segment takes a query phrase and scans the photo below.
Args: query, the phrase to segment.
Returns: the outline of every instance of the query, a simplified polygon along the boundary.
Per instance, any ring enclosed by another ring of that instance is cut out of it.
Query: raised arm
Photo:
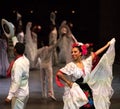
[[[100,54],[103,52],[109,47],[110,44],[110,41],[109,42],[107,42],[107,44],[105,45],[102,48],[99,49],[96,52],[94,52],[94,54],[92,53],[92,57],[94,59],[95,55],[98,55]],[[96,54],[94,55],[94,54]]]

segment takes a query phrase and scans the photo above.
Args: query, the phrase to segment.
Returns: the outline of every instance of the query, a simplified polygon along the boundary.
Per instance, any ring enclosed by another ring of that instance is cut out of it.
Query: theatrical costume
[[[16,32],[17,35],[16,35],[19,42],[24,43],[25,40],[24,37],[25,39],[23,29],[22,19],[22,15],[21,14],[17,12],[17,25],[16,30],[17,34]]]
[[[53,78],[54,80],[53,75],[54,72],[53,71],[52,61],[53,63],[52,59],[52,55],[54,51],[54,50],[57,46],[61,40],[62,39],[58,39],[56,43],[48,46],[43,46],[43,47],[38,49],[36,54],[37,54],[35,57],[34,64],[36,64],[34,65],[39,64],[40,70],[40,79],[41,83],[40,81],[42,92],[42,97],[45,98],[50,97],[55,100],[57,99],[54,97]]]
[[[66,21],[63,21],[60,27],[59,28],[59,38],[61,38],[62,36],[62,38],[58,46],[59,47],[59,51],[58,55],[59,63],[68,63],[72,60],[71,55],[71,47],[72,49],[71,45],[76,42],[78,41],[76,39],[71,32],[70,28],[69,27],[66,23]],[[67,30],[62,30],[62,29],[66,29]]]
[[[35,57],[37,53],[37,49],[38,51],[37,46],[37,34],[31,31],[32,26],[32,22],[28,22],[26,26],[25,40],[25,45],[26,49],[25,47],[25,53],[27,57],[30,61],[30,68],[34,68],[35,67],[34,63]]]
[[[4,39],[0,39],[0,77],[6,77],[6,72],[9,66],[9,64],[7,52],[7,41]]]
[[[41,83],[40,81],[42,92],[42,97],[46,98],[50,96],[51,98],[52,96],[54,100],[54,96],[53,81],[53,75],[52,60],[52,53],[54,49],[55,46],[51,45],[52,46],[45,46],[41,48],[38,49],[37,54],[35,58],[35,65],[39,59],[40,73],[40,79]]]
[[[29,86],[28,82],[29,74],[29,64],[30,64],[28,59],[24,56],[24,55],[16,59],[12,67],[11,72],[11,84],[8,96],[6,97],[11,100],[12,100],[12,109],[22,109],[24,108],[29,97]]]
[[[84,69],[81,69],[73,62],[68,63],[66,66],[60,69],[60,72],[64,73],[70,77],[71,81],[73,81],[74,82],[72,88],[71,88],[66,84],[64,88],[64,96],[63,94],[64,108],[62,109],[89,109],[89,106],[94,104],[94,105],[91,109],[99,109],[109,109],[110,105],[110,100],[114,92],[111,84],[112,84],[113,75],[112,72],[112,66],[114,61],[115,55],[115,40],[114,38],[109,42],[111,43],[109,47],[105,53],[104,53],[99,62],[93,70],[92,69],[92,58],[90,55],[87,59],[83,59],[82,61],[84,66]],[[91,92],[89,93],[85,91],[86,86],[83,85],[87,83],[89,86],[88,90],[90,87],[92,92],[92,96],[87,95],[91,93]],[[58,80],[60,79],[56,77],[56,81],[59,87],[64,85]],[[84,78],[79,81],[75,81],[80,78],[82,78],[80,77]],[[79,82],[79,86],[78,84]]]
[[[56,27],[50,32],[49,37],[49,45],[53,45],[57,43],[57,31]],[[52,56],[52,60],[53,62],[52,61],[53,65],[57,65],[58,63],[58,57],[56,48],[53,49],[55,50],[51,53],[53,53]]]
[[[54,45],[58,42],[57,41],[58,34],[55,21],[56,16],[54,12],[51,12],[50,17],[50,19],[52,23],[50,27],[49,40],[49,45]],[[57,50],[55,47],[52,55],[52,63],[53,65],[57,65],[58,63],[58,57]]]

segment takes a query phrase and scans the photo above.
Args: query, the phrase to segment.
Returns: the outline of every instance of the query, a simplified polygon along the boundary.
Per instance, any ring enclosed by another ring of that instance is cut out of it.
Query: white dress
[[[82,76],[83,76],[84,80],[84,83],[88,83],[91,88],[93,93],[93,97],[95,108],[96,109],[109,109],[110,103],[110,99],[112,96],[113,92],[112,85],[111,87],[113,77],[112,74],[112,65],[114,61],[115,53],[115,40],[114,37],[111,41],[111,44],[106,52],[102,57],[97,65],[91,73],[92,64],[92,60],[91,56],[84,60],[83,61],[85,73],[85,75],[82,70],[76,66],[77,65],[72,62],[69,63],[64,67],[59,70],[72,78],[70,79],[74,82],[75,81]],[[72,87],[73,88],[70,88],[66,85],[65,85],[63,98],[64,104],[64,109],[78,109],[82,106],[88,102],[87,98],[82,90],[75,82]]]
[[[65,85],[63,98],[64,104],[64,109],[78,109],[84,105],[87,104],[88,100],[82,89],[81,89],[77,83],[74,83],[72,87],[73,88],[70,88],[66,85]],[[92,57],[90,57],[85,60],[83,60],[85,75],[83,71],[72,62],[68,63],[65,67],[60,69],[61,72],[65,73],[65,74],[70,76],[69,80],[70,78],[73,82],[80,78],[81,78],[82,75],[83,79],[86,74],[88,74],[89,75],[91,71],[92,65]]]
[[[106,52],[102,57],[97,65],[91,73],[89,81],[87,82],[91,88],[93,92],[93,96],[95,108],[98,109],[109,109],[111,102],[110,104],[110,100],[114,92],[114,91],[111,84],[112,84],[113,77],[113,73],[112,70],[113,70],[112,66],[114,62],[115,54],[115,40],[114,37],[111,41],[111,45],[110,46]]]

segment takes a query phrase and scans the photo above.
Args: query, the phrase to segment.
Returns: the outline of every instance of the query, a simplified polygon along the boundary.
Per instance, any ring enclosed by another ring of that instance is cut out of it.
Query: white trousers
[[[29,96],[25,96],[27,97],[18,97],[20,98],[16,97],[13,97],[12,100],[11,109],[25,109],[27,101],[28,101]]]

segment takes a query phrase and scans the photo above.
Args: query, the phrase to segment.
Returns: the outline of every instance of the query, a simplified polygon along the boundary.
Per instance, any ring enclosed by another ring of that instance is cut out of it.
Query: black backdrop
[[[16,24],[16,16],[14,12],[13,14],[13,11],[17,11],[22,14],[23,18],[23,22],[24,30],[26,25],[27,21],[31,21],[35,24],[39,24],[42,28],[40,33],[39,34],[38,38],[41,42],[42,39],[46,45],[48,42],[48,38],[50,21],[49,16],[51,11],[57,11],[56,18],[56,24],[58,28],[63,20],[67,20],[69,22],[73,23],[73,26],[72,31],[75,36],[79,41],[84,42],[90,42],[94,43],[95,47],[95,49],[97,49],[105,44],[109,40],[113,37],[115,37],[117,41],[116,42],[116,63],[120,63],[120,49],[119,51],[120,45],[120,36],[119,38],[120,32],[120,26],[119,28],[120,20],[120,14],[119,0],[68,0],[42,0],[44,1],[38,0],[1,0],[0,3],[0,19],[5,18],[10,21],[14,23],[15,26]],[[75,14],[71,14],[72,10],[75,10]],[[32,10],[34,11],[31,15],[30,11]]]

